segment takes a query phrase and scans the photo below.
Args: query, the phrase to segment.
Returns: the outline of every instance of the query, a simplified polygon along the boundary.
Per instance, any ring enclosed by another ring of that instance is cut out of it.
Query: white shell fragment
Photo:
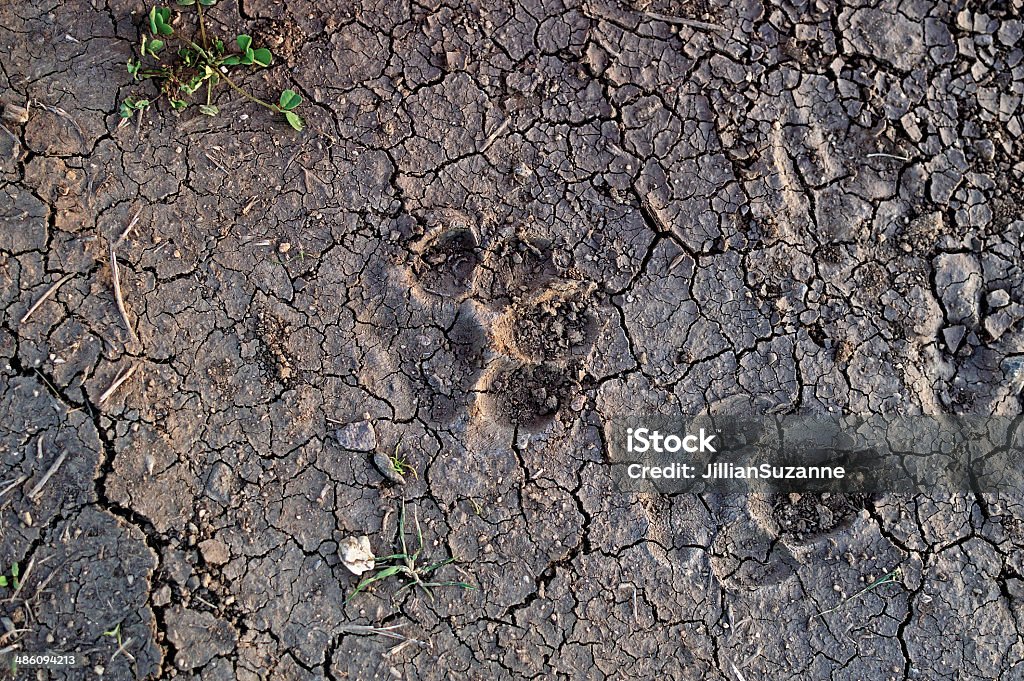
[[[375,564],[375,557],[372,551],[368,537],[365,535],[357,537],[348,537],[340,543],[339,552],[342,562],[351,572],[358,576],[374,568]]]

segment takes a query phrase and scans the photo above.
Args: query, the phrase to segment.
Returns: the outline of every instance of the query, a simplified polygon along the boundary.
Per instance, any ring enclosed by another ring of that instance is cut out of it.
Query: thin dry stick
[[[391,648],[382,655],[385,657],[395,656],[408,646],[417,645],[427,646],[423,642],[412,639],[407,639]]]
[[[121,290],[119,279],[119,269],[115,250],[116,244],[112,239],[109,246],[109,254],[114,293],[118,310],[133,342],[138,342],[138,338],[135,333],[130,323]]]
[[[44,104],[37,100],[32,100],[31,103],[34,106],[54,114],[68,121],[74,128],[79,135],[84,139],[86,138],[85,133],[75,119],[66,111],[60,107]]]
[[[724,27],[716,24],[694,20],[653,12],[644,12],[645,15],[651,18],[665,22],[699,29],[711,30],[721,32],[728,32]]]
[[[128,225],[115,242],[115,247],[118,246],[126,240],[137,223],[141,214],[141,208],[134,216]]]
[[[51,296],[58,290],[61,285],[71,278],[75,276],[75,273],[68,273],[62,277],[48,288],[46,292],[38,299],[36,303],[32,305],[19,321],[19,324],[24,324],[35,311]]]
[[[193,596],[194,598],[210,608],[215,610],[217,606],[216,606],[208,601],[198,596]]]
[[[111,385],[99,398],[97,404],[102,404],[113,395],[116,390],[134,374],[138,367],[138,364],[134,364],[117,375]]]
[[[32,629],[27,627],[23,628],[16,628],[7,630],[3,635],[0,635],[0,645],[5,645],[8,641],[18,637],[21,634],[32,631]],[[21,648],[21,644],[17,642],[13,644],[0,649],[0,656],[1,656],[13,650]]]
[[[904,162],[910,162],[910,157],[887,153],[878,152],[876,153],[870,153],[866,155],[866,158],[886,158]]]
[[[55,474],[67,457],[67,450],[61,451],[61,453],[35,486],[34,486],[27,496],[34,502],[52,476]]]
[[[388,652],[395,651],[400,646],[411,644],[426,646],[424,642],[397,632],[397,630],[405,626],[407,623],[400,623],[384,627],[377,627],[365,625],[342,625],[342,632],[360,635],[378,635],[396,640],[403,642]]]
[[[5,655],[10,652],[17,650],[21,648],[21,643],[16,643],[5,647],[0,648],[0,655]]]
[[[57,570],[52,570],[47,577],[42,580],[35,590],[35,594],[32,599],[37,599],[42,594],[44,589],[54,578],[57,574]],[[48,556],[40,561],[40,565],[44,562],[49,560],[52,556]]]
[[[111,664],[120,653],[124,655],[133,662],[135,661],[134,656],[127,651],[127,646],[133,641],[133,637],[129,637],[121,643],[113,655],[111,656],[110,660]]]
[[[204,152],[205,157],[209,160],[212,165],[213,165],[222,172],[226,174],[230,174],[225,168],[213,155],[208,152]]]
[[[0,499],[10,491],[28,479],[28,476],[22,475],[12,481],[5,487],[0,491]]]
[[[28,580],[35,565],[35,556],[33,556],[28,565],[24,573],[20,579],[17,587],[12,594],[9,600],[13,602],[17,597]]]
[[[746,681],[745,677],[733,662],[730,659],[729,662],[731,669],[736,676],[738,681]]]
[[[378,635],[399,640],[408,640],[408,637],[396,632],[397,629],[404,627],[406,623],[400,623],[383,627],[378,627],[367,625],[358,625],[352,624],[346,625],[342,625],[341,632],[359,635]]]
[[[484,153],[493,143],[508,127],[509,123],[509,119],[505,118],[497,127],[486,139],[480,148],[478,153]]]

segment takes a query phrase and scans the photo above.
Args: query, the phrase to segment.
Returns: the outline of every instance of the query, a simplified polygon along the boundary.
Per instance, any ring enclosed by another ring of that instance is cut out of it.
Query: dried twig
[[[51,570],[48,576],[44,578],[36,588],[33,598],[34,599],[38,598],[43,591],[54,578],[57,574],[57,570]],[[48,556],[40,561],[40,565],[53,557],[54,556]],[[64,540],[67,540],[67,535],[65,535]]]
[[[129,637],[120,643],[115,653],[111,656],[110,660],[111,664],[119,654],[125,655],[130,661],[135,662],[135,659],[133,655],[127,651],[127,646],[133,641],[133,637]]]
[[[128,225],[115,242],[114,247],[118,246],[126,240],[137,223],[141,214],[141,208],[134,216]]]
[[[723,33],[729,33],[725,27],[715,24],[653,12],[644,12],[645,15],[653,19],[673,24],[685,26],[697,29],[711,30]]]
[[[9,601],[13,602],[17,597],[26,583],[28,582],[36,562],[35,556],[33,555],[26,569],[19,580],[18,585],[10,597]]]
[[[115,250],[116,246],[116,242],[111,240],[109,246],[109,255],[114,294],[118,310],[133,342],[138,342],[138,338],[135,333],[129,321],[128,315],[121,290],[119,279],[119,269]]]
[[[408,639],[391,648],[383,654],[383,657],[388,657],[396,655],[407,647],[414,645],[419,645],[426,646],[427,644],[414,639]]]
[[[415,645],[428,646],[425,642],[409,637],[397,632],[396,630],[404,627],[406,623],[400,623],[384,627],[377,627],[366,625],[354,625],[356,624],[344,625],[340,628],[342,632],[359,635],[378,635],[403,642],[398,645],[390,649],[385,655],[397,653],[402,647],[415,644]]]
[[[878,152],[876,153],[870,153],[866,155],[866,158],[886,158],[903,162],[910,162],[910,157],[887,153]]]
[[[729,662],[731,669],[736,676],[738,681],[746,681],[745,677],[733,662],[730,659]]]
[[[198,596],[194,595],[192,597],[212,609],[216,610],[217,606],[204,599]]]
[[[493,143],[508,127],[509,123],[509,119],[506,117],[486,139],[480,148],[478,153],[484,153]]]
[[[7,630],[3,635],[0,635],[0,645],[4,645],[8,641],[18,637],[19,633],[20,635],[33,630],[29,628],[16,628]],[[14,644],[0,648],[0,655],[4,655],[8,652],[21,648],[21,643],[14,643]]]
[[[24,324],[35,311],[51,296],[58,290],[61,285],[71,278],[75,276],[75,273],[68,273],[52,284],[36,302],[28,310],[19,321],[19,324]]]
[[[48,389],[53,397],[59,401],[63,399],[61,394],[45,376],[45,375],[36,368],[33,369],[39,379]]]
[[[98,399],[97,404],[102,404],[113,395],[115,391],[133,375],[138,368],[138,364],[132,364],[132,365],[118,374],[110,386]]]
[[[52,476],[56,473],[66,458],[68,453],[64,449],[38,482],[28,494],[28,499],[35,501],[36,499]]]
[[[85,133],[75,119],[66,111],[59,107],[45,104],[37,100],[32,100],[31,105],[52,113],[68,121],[84,141],[86,137]]]
[[[28,479],[28,476],[23,475],[13,480],[5,487],[0,491],[0,499],[10,491]]]
[[[340,629],[343,633],[347,633],[359,635],[370,635],[375,634],[402,641],[406,640],[410,638],[394,631],[406,625],[405,622],[385,627],[376,627],[368,625],[358,625],[352,624],[346,625],[342,625]]]
[[[220,161],[216,159],[213,155],[208,152],[203,151],[204,155],[208,160],[213,165],[222,172],[226,174],[230,174]]]

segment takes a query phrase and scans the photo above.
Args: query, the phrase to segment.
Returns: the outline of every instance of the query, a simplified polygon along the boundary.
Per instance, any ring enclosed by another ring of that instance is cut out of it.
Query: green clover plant
[[[197,42],[176,33],[173,26],[171,8],[153,6],[149,11],[148,21],[141,38],[139,58],[128,60],[127,71],[136,81],[153,80],[159,89],[159,95],[153,99],[128,96],[118,108],[124,125],[136,114],[140,114],[164,97],[174,111],[180,111],[189,106],[198,91],[205,89],[205,102],[198,105],[200,112],[212,116],[220,113],[213,101],[213,91],[222,82],[250,101],[274,112],[282,114],[291,127],[298,131],[304,130],[304,120],[294,111],[302,101],[301,96],[289,88],[281,92],[277,103],[267,102],[251,94],[236,83],[231,74],[236,67],[264,68],[272,64],[273,56],[268,48],[254,47],[251,35],[237,34],[231,51],[222,39],[207,37],[203,8],[213,6],[217,0],[177,0],[178,5],[195,7],[198,18],[199,37]]]

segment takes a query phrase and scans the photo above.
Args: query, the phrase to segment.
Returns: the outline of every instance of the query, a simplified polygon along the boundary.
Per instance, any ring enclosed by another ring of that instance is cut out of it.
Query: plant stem
[[[898,567],[890,572],[880,577],[864,588],[850,596],[842,600],[834,607],[820,612],[812,616],[809,620],[837,611],[847,603],[884,584],[897,582],[902,573],[901,568]]]
[[[202,3],[198,0],[197,0],[196,5],[198,12],[198,17],[201,39],[204,49],[208,49],[209,45],[205,31],[204,18],[202,7]]]
[[[189,40],[188,45],[197,51],[200,55],[208,64],[212,66],[215,64],[215,60],[210,56],[204,48]]]
[[[222,77],[229,86],[247,99],[268,109],[275,112],[281,112],[278,106],[267,102],[252,95],[236,84],[227,74],[220,72],[220,77]]]

